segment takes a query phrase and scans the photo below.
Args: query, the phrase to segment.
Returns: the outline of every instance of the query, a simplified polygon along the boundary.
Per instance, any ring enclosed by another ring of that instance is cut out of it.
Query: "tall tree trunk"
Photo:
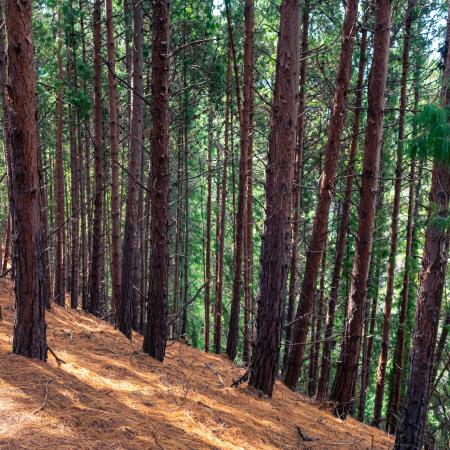
[[[338,295],[341,276],[342,266],[347,241],[354,176],[354,168],[358,144],[360,128],[363,90],[364,74],[366,63],[367,40],[366,15],[363,19],[363,26],[361,32],[359,51],[359,56],[358,75],[355,90],[354,114],[352,130],[352,137],[347,166],[345,174],[346,182],[341,218],[335,250],[335,256],[331,282],[331,286],[328,301],[328,308],[326,320],[325,333],[317,397],[322,400],[326,398],[328,394],[328,386],[331,361],[331,355],[333,343],[334,321],[336,305]]]
[[[313,304],[313,296],[318,275],[321,257],[327,236],[328,216],[332,198],[332,194],[337,167],[341,136],[343,129],[347,94],[350,77],[358,4],[358,0],[349,0],[346,5],[341,39],[342,41],[337,75],[332,114],[329,126],[327,146],[325,152],[324,166],[321,178],[311,240],[307,251],[304,275],[296,317],[296,322],[294,326],[292,348],[287,363],[284,381],[290,389],[295,390],[299,376],[303,359],[311,312]]]
[[[8,111],[6,127],[7,148],[10,152],[10,208],[12,219],[14,258],[14,271],[16,302],[16,314],[13,333],[13,353],[46,361],[47,352],[45,310],[48,300],[48,288],[46,284],[44,251],[45,241],[41,220],[41,211],[38,166],[38,146],[34,51],[32,25],[32,1],[24,0],[19,3],[13,0],[4,1],[6,31],[8,44],[7,51],[7,76],[5,92],[6,107]]]
[[[430,196],[430,203],[435,210],[430,215],[426,231],[419,291],[418,293],[412,347],[409,357],[409,374],[402,416],[396,436],[395,449],[414,448],[420,448],[423,442],[429,398],[429,386],[432,375],[432,367],[441,302],[440,291],[444,282],[447,266],[447,231],[436,222],[435,214],[447,221],[450,189],[450,171],[447,164],[435,160],[433,164],[432,181]],[[446,50],[443,79],[442,102],[447,108],[450,104],[450,53],[448,49],[450,41],[450,2],[448,2],[448,13],[445,46]]]
[[[306,0],[304,4],[302,19],[301,55],[300,68],[300,85],[298,107],[297,136],[297,140],[294,171],[293,200],[292,240],[289,274],[288,300],[286,321],[287,323],[285,334],[285,351],[283,361],[283,368],[285,369],[291,347],[292,339],[293,326],[292,322],[294,317],[295,301],[297,294],[297,282],[298,278],[297,271],[298,248],[300,233],[300,215],[301,197],[302,191],[301,187],[302,179],[303,154],[306,116],[306,88],[308,59],[307,55],[308,49],[309,24],[310,14],[310,0]]]
[[[118,95],[116,85],[115,74],[116,54],[114,37],[113,16],[112,0],[105,0],[106,12],[107,50],[108,64],[108,83],[109,105],[109,129],[110,151],[111,179],[111,222],[112,227],[111,238],[112,242],[111,257],[112,297],[113,311],[117,316],[120,303],[121,273],[120,250],[120,210],[119,187],[118,145],[117,100]]]
[[[132,79],[133,85],[130,133],[130,147],[128,159],[128,185],[122,259],[122,279],[118,317],[118,324],[119,330],[131,339],[131,332],[135,318],[133,313],[137,295],[136,288],[137,281],[136,260],[138,253],[138,247],[137,234],[139,217],[138,212],[139,181],[142,147],[143,121],[143,79],[142,75],[143,55],[143,10],[142,3],[138,0],[133,0],[133,23],[134,27],[133,42],[133,64]]]
[[[226,93],[225,116],[225,125],[224,138],[221,195],[220,218],[219,244],[218,249],[217,277],[216,284],[216,298],[214,316],[214,350],[216,354],[220,353],[221,349],[222,315],[222,302],[224,274],[224,252],[226,211],[227,189],[227,169],[228,159],[229,139],[231,96],[231,64],[230,49],[228,44],[228,55],[226,77]]]
[[[260,295],[258,302],[256,325],[256,338],[250,372],[249,385],[271,397],[277,373],[281,339],[281,331],[287,273],[290,238],[290,217],[292,206],[293,166],[297,121],[297,104],[296,100],[298,92],[300,26],[300,0],[284,0],[281,5],[280,16],[280,24],[274,94],[272,106],[271,123],[265,193],[266,214],[260,261]]]
[[[377,0],[374,35],[374,50],[371,74],[368,91],[368,106],[365,137],[365,144],[359,207],[358,212],[358,228],[356,244],[355,260],[352,273],[352,281],[341,353],[332,394],[332,398],[335,402],[335,413],[344,418],[352,408],[357,374],[366,290],[372,244],[376,204],[385,100],[385,94],[389,56],[391,15],[392,9],[390,0]]]
[[[405,263],[403,275],[402,287],[400,303],[400,311],[397,332],[397,338],[393,358],[393,374],[390,388],[388,408],[386,421],[387,431],[394,434],[396,430],[398,422],[398,415],[400,404],[401,389],[404,379],[405,344],[407,328],[408,309],[410,301],[410,285],[413,274],[414,243],[417,242],[417,232],[414,226],[418,220],[420,201],[420,190],[422,182],[422,163],[419,167],[419,170],[416,176],[416,158],[412,157],[410,162],[409,183],[408,206],[406,240]],[[417,83],[417,71],[415,75],[416,82],[414,89],[414,104],[413,113],[416,114],[420,96],[419,91],[419,87]]]
[[[399,104],[399,115],[396,168],[395,172],[394,195],[392,208],[391,225],[391,235],[387,274],[387,282],[383,316],[382,336],[381,347],[377,371],[377,381],[374,405],[374,410],[373,425],[380,426],[386,374],[386,369],[388,360],[389,342],[392,302],[394,290],[395,262],[397,253],[398,231],[398,225],[400,205],[400,197],[402,185],[403,147],[405,135],[405,115],[407,103],[407,82],[409,70],[409,55],[410,41],[409,41],[412,18],[410,13],[405,23],[402,61],[401,90]]]
[[[63,116],[62,87],[63,83],[62,52],[62,41],[61,30],[59,29],[57,35],[58,42],[57,59],[57,74],[60,85],[57,93],[56,104],[57,126],[56,160],[55,169],[55,191],[56,213],[56,225],[57,229],[56,236],[55,273],[54,301],[61,306],[65,306],[65,275],[64,252],[65,229],[64,226],[64,178],[63,155],[63,144],[62,139],[63,129]]]
[[[246,209],[245,228],[244,235],[245,239],[244,246],[244,297],[245,301],[244,320],[243,359],[247,365],[250,361],[250,351],[253,311],[253,217],[253,137],[254,81],[254,4],[253,0],[246,0],[244,12],[245,22],[244,59],[243,82],[243,110],[242,112],[243,120],[242,124],[247,141],[246,194]]]
[[[151,162],[151,176],[153,180],[151,194],[151,268],[149,288],[148,320],[144,340],[144,351],[160,361],[164,360],[167,335],[168,262],[168,202],[169,180],[169,51],[169,25],[170,15],[169,4],[162,0],[153,0],[152,27],[153,32],[152,51],[152,122],[151,143],[152,147]]]
[[[103,193],[104,187],[103,146],[103,138],[101,76],[101,47],[102,43],[101,34],[101,0],[95,0],[93,12],[93,32],[94,54],[94,175],[95,179],[94,194],[94,209],[92,233],[92,246],[90,280],[90,295],[88,311],[93,314],[101,315],[104,301],[103,296],[104,252],[103,219],[104,196]]]
[[[235,78],[236,97],[238,110],[240,133],[240,150],[237,207],[234,240],[233,269],[233,279],[229,326],[226,353],[231,360],[236,359],[239,336],[239,328],[242,267],[244,244],[244,237],[246,221],[246,190],[249,135],[250,130],[249,121],[249,110],[251,94],[250,90],[244,93],[245,112],[241,105],[239,85],[239,79],[234,41],[231,24],[231,17],[229,0],[225,1],[227,17],[229,41],[233,63]],[[248,6],[246,3],[246,33],[244,47],[244,68],[247,72],[244,76],[244,82],[247,86],[248,69],[253,58],[253,50],[251,45],[252,37],[249,33],[248,27],[252,25],[252,19],[249,23],[248,10]]]
[[[205,268],[205,276],[204,323],[205,352],[209,352],[210,340],[210,314],[211,298],[210,294],[211,288],[211,219],[212,197],[212,167],[211,169],[212,159],[211,155],[212,147],[212,112],[208,112],[208,133],[207,166],[207,190],[206,213],[206,245]]]

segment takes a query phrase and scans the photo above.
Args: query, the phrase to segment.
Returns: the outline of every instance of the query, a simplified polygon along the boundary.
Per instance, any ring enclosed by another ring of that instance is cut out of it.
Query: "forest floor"
[[[293,393],[277,381],[273,400],[260,398],[246,387],[231,388],[232,381],[243,374],[243,370],[234,366],[223,356],[207,354],[178,342],[169,342],[165,363],[160,363],[141,352],[142,338],[137,335],[133,335],[133,345],[112,326],[85,313],[55,306],[47,316],[47,334],[49,346],[63,362],[58,363],[51,353],[46,364],[11,354],[14,305],[12,286],[9,281],[0,280],[0,302],[3,319],[0,323],[0,449],[293,449],[388,449],[393,443],[392,439],[381,431],[351,419],[343,422],[302,395]],[[305,442],[301,433],[312,440]]]

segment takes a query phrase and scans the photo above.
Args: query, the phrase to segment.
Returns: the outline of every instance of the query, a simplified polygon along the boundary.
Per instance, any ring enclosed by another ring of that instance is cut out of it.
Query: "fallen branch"
[[[56,361],[59,367],[62,364],[66,364],[66,362],[64,360],[57,356],[55,352],[48,346],[48,351],[52,354]]]
[[[205,366],[214,373],[214,375],[218,378],[220,382],[222,387],[225,387],[225,384],[222,378],[220,373],[216,370],[215,369],[211,363],[205,363]]]
[[[249,371],[247,370],[242,376],[232,382],[231,387],[238,387],[243,383],[247,381],[249,377]]]
[[[302,430],[299,426],[296,426],[297,431],[301,439],[306,442],[310,442],[316,440],[318,440],[318,438],[314,438],[310,437],[305,433]]]
[[[47,402],[49,390],[49,385],[52,381],[52,379],[47,379],[45,386],[45,394],[44,399],[42,404],[38,409],[33,412],[33,415],[35,415],[42,411],[45,407]]]

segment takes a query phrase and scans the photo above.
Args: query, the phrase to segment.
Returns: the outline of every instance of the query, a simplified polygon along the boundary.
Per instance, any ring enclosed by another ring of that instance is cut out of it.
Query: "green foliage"
[[[423,158],[430,158],[441,164],[450,165],[450,109],[447,107],[442,107],[432,104],[428,104],[423,107],[421,111],[412,118],[412,123],[416,130],[416,135],[410,143],[410,150],[413,155],[416,154]]]

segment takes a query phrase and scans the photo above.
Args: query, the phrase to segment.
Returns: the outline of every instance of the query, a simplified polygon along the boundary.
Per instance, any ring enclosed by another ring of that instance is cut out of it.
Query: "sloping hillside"
[[[393,441],[382,432],[351,419],[341,421],[300,395],[292,393],[278,382],[273,400],[261,399],[245,387],[231,389],[232,380],[240,376],[242,371],[231,364],[225,357],[205,354],[180,343],[169,343],[167,360],[162,364],[141,353],[141,337],[134,336],[133,346],[111,326],[86,314],[55,307],[52,313],[47,314],[49,347],[65,362],[59,364],[49,352],[49,363],[43,364],[10,354],[14,303],[10,282],[0,280],[0,301],[3,317],[0,327],[0,448],[17,449],[198,449],[202,448],[255,449],[293,448],[336,449],[387,449]],[[301,433],[312,440],[304,442]]]

